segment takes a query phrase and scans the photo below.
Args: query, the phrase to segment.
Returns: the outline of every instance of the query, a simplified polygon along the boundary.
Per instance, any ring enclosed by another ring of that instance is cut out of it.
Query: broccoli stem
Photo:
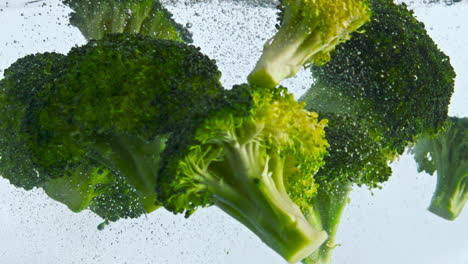
[[[444,168],[438,168],[437,173],[437,181],[436,188],[434,193],[428,210],[433,213],[445,219],[453,221],[459,216],[468,200],[468,167],[459,167],[454,171],[446,166],[443,165],[450,165],[443,163],[439,165],[439,166]]]
[[[304,63],[312,56],[321,50],[323,43],[320,39],[320,34],[314,34],[314,30],[316,30],[318,22],[314,25],[306,25],[299,23],[290,23],[282,27],[273,38],[264,45],[263,52],[254,69],[248,77],[249,83],[260,86],[269,87],[273,87],[277,85],[283,80],[294,76],[301,68]]]
[[[258,236],[269,246],[291,263],[299,261],[313,252],[326,240],[327,236],[325,232],[316,229],[310,225],[298,206],[294,203],[286,192],[283,180],[284,157],[273,154],[266,155],[260,143],[255,141],[249,141],[244,144],[234,143],[227,143],[225,149],[225,159],[211,164],[209,170],[200,177],[208,187],[209,191],[213,193],[217,206],[246,226]],[[223,175],[222,180],[215,176],[218,174]]]
[[[108,175],[108,172],[97,170],[95,170],[90,173],[86,170],[82,172],[78,167],[77,171],[69,175],[65,175],[62,177],[47,180],[47,181],[40,185],[49,197],[66,205],[72,212],[79,212],[88,207],[91,202],[99,193],[94,190],[95,186],[112,182]]]
[[[328,233],[328,239],[321,245],[319,249],[314,252],[302,262],[309,264],[328,264],[332,263],[331,261],[333,250],[336,247],[335,240],[338,228],[342,214],[349,200],[348,198],[352,185],[351,183],[336,183],[330,188],[319,188],[317,195],[311,202],[311,206],[310,215],[308,215],[309,222],[314,226],[322,229]]]
[[[96,140],[95,149],[97,154],[93,158],[105,164],[126,180],[126,182],[134,188],[142,203],[148,214],[161,206],[156,203],[156,180],[159,167],[160,155],[164,148],[167,136],[158,136],[150,142],[141,139],[134,136],[121,134],[119,135],[105,135],[101,136]]]
[[[449,130],[444,132],[436,139],[427,142],[424,144],[432,144],[431,149],[438,150],[430,152],[432,160],[437,162],[437,179],[436,188],[434,193],[428,210],[437,215],[445,219],[452,221],[456,219],[463,209],[468,199],[468,163],[461,153],[466,153],[466,138],[460,137],[461,133],[455,128],[449,128]]]

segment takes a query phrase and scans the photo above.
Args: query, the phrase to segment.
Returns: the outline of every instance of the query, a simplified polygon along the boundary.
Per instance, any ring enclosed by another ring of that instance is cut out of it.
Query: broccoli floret
[[[159,0],[63,0],[73,11],[70,17],[70,23],[81,31],[86,39],[101,39],[107,33],[137,33],[149,36],[158,39],[166,39],[190,43],[192,39],[191,33],[183,26],[174,21],[170,12],[162,6]]]
[[[405,147],[422,135],[435,133],[444,127],[449,102],[453,89],[455,75],[448,58],[437,47],[427,34],[423,26],[404,5],[396,5],[390,0],[375,0],[370,2],[373,16],[370,22],[362,27],[364,33],[354,33],[350,40],[338,46],[332,56],[331,61],[324,66],[312,66],[312,71],[316,80],[310,89],[302,99],[307,103],[307,109],[315,111],[330,121],[326,131],[327,139],[330,144],[329,155],[325,159],[325,166],[321,168],[315,176],[318,187],[316,196],[310,199],[309,220],[318,228],[322,227],[330,236],[320,249],[306,259],[305,263],[322,264],[330,263],[335,236],[341,215],[347,203],[349,192],[354,184],[377,188],[392,175],[388,164],[404,151]]]
[[[24,121],[28,118],[28,111],[33,103],[33,99],[40,90],[49,83],[53,82],[57,71],[63,67],[64,55],[56,53],[45,53],[43,54],[29,55],[18,60],[4,71],[4,77],[0,82],[0,175],[9,180],[11,184],[29,190],[44,182],[47,177],[43,174],[39,174],[35,168],[35,164],[28,154],[31,147],[30,143],[31,137],[26,129]]]
[[[187,217],[199,207],[215,205],[242,223],[289,262],[297,262],[318,248],[326,238],[326,233],[312,227],[286,191],[286,186],[295,191],[296,195],[314,193],[316,187],[313,176],[320,167],[328,145],[324,137],[324,128],[326,120],[318,121],[318,116],[303,109],[303,104],[296,102],[292,95],[286,93],[286,88],[263,88],[240,85],[227,92],[223,100],[213,112],[201,120],[195,129],[184,134],[178,134],[170,140],[163,156],[164,164],[157,183],[158,196],[167,209],[175,213],[185,213]]]
[[[322,66],[312,66],[312,72],[316,81],[308,95],[313,101],[314,109],[330,112],[352,113],[367,120],[369,124],[380,130],[388,149],[402,153],[409,142],[414,142],[418,135],[436,133],[443,127],[446,119],[451,96],[453,92],[455,73],[448,58],[437,46],[427,33],[423,24],[417,20],[405,4],[397,5],[391,0],[374,0],[370,2],[373,16],[371,21],[362,27],[363,33],[354,33],[350,40],[338,46],[330,62]]]
[[[331,256],[336,245],[335,240],[342,214],[349,201],[349,193],[354,185],[365,185],[371,188],[379,187],[381,183],[386,181],[391,176],[391,169],[388,164],[394,157],[393,153],[388,152],[382,148],[382,143],[372,135],[373,131],[364,123],[352,116],[341,114],[318,113],[323,117],[328,119],[328,125],[326,129],[326,138],[330,144],[329,155],[325,157],[325,164],[314,176],[318,185],[317,193],[310,197],[293,197],[296,202],[301,205],[301,208],[311,224],[317,228],[326,231],[329,239],[322,244],[320,248],[305,259],[303,263],[314,264],[331,264]]]
[[[219,82],[220,73],[212,60],[200,53],[198,48],[174,41],[160,40],[137,35],[107,35],[103,40],[90,41],[87,45],[72,49],[67,56],[53,55],[61,60],[49,60],[45,63],[40,64],[49,54],[31,56],[21,59],[6,71],[5,78],[1,83],[0,106],[1,141],[8,141],[7,147],[1,146],[1,175],[17,186],[29,189],[36,187],[43,187],[49,196],[65,204],[74,212],[89,208],[109,222],[124,217],[135,217],[144,212],[149,213],[157,208],[155,187],[161,152],[165,146],[167,138],[176,126],[190,127],[192,118],[204,113],[223,90]]]
[[[437,181],[436,188],[429,207],[429,211],[439,216],[448,220],[455,220],[462,211],[468,199],[468,118],[463,118],[451,117],[447,129],[434,136],[426,136],[419,139],[412,150],[414,157],[418,164],[418,172],[424,171],[432,176],[437,170]]]
[[[349,38],[349,34],[357,29],[369,20],[370,14],[367,0],[317,0],[313,1],[305,0],[282,0],[279,6],[280,12],[280,21],[279,30],[272,39],[265,44],[262,55],[248,79],[251,84],[266,86],[275,86],[283,80],[295,75],[304,64],[323,64],[330,59],[329,53],[340,43]]]

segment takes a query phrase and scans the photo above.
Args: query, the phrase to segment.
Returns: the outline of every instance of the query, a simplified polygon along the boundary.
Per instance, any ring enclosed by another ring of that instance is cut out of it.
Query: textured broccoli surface
[[[391,170],[388,164],[401,154],[408,145],[423,135],[433,135],[444,127],[451,95],[453,91],[455,73],[450,65],[448,57],[441,52],[426,32],[423,24],[416,20],[405,4],[397,5],[390,0],[373,0],[370,4],[373,15],[371,21],[362,27],[363,32],[353,33],[351,39],[337,47],[332,54],[330,62],[321,66],[312,66],[312,73],[316,80],[309,91],[301,99],[307,103],[307,109],[315,111],[330,121],[326,131],[327,139],[330,144],[329,155],[325,159],[325,166],[321,168],[315,177],[318,185],[317,195],[310,200],[309,219],[313,224],[326,230],[330,238],[319,249],[304,261],[305,263],[322,264],[330,264],[338,225],[342,214],[348,200],[348,195],[353,185],[364,185],[374,189],[391,176]]]
[[[42,187],[50,197],[64,203],[74,212],[89,208],[110,222],[123,217],[136,217],[142,213],[148,213],[159,207],[156,201],[155,187],[161,153],[168,137],[176,126],[190,126],[192,118],[206,111],[211,102],[221,94],[222,88],[219,82],[220,73],[212,60],[200,53],[197,48],[178,42],[134,35],[107,35],[103,40],[90,41],[87,45],[72,49],[67,56],[56,54],[40,54],[20,59],[5,72],[5,79],[1,80],[0,107],[0,137],[3,143],[0,149],[0,174],[16,186],[25,188]]]
[[[316,81],[307,96],[314,100],[314,107],[326,112],[351,113],[368,120],[369,124],[380,128],[388,148],[402,153],[407,145],[415,140],[421,133],[432,134],[437,133],[444,125],[447,118],[448,107],[454,87],[455,73],[448,58],[437,46],[427,33],[423,24],[417,20],[405,4],[397,5],[390,0],[370,1],[373,14],[372,21],[362,27],[363,33],[354,33],[350,40],[338,46],[330,62],[325,65],[312,67],[312,72]]]

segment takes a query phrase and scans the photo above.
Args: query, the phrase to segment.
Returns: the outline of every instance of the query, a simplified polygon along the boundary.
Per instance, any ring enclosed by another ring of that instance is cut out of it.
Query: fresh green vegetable
[[[318,186],[317,195],[309,199],[309,221],[318,228],[323,227],[330,237],[320,248],[303,262],[310,264],[329,264],[335,243],[335,237],[340,219],[348,200],[348,194],[353,185],[365,185],[371,188],[379,187],[392,174],[388,164],[410,144],[423,135],[436,133],[444,127],[450,98],[453,91],[455,73],[450,65],[448,57],[441,52],[426,32],[422,23],[416,20],[404,4],[398,5],[389,0],[372,0],[370,4],[373,15],[371,21],[362,27],[362,33],[353,33],[351,39],[337,47],[329,63],[322,66],[312,66],[312,71],[316,80],[312,87],[302,99],[307,103],[307,109],[318,112],[321,116],[329,120],[329,125],[326,129],[327,140],[330,144],[329,155],[325,160],[325,166],[320,169],[315,177]]]
[[[436,134],[445,124],[451,96],[453,92],[455,73],[448,58],[437,46],[425,30],[423,23],[419,22],[405,4],[397,5],[390,0],[370,1],[373,14],[372,20],[361,29],[365,33],[353,34],[350,40],[338,46],[330,62],[322,66],[312,66],[312,72],[316,81],[307,96],[317,110],[338,113],[350,113],[366,120],[383,136],[386,147],[401,154],[409,143],[414,141],[420,134]]]
[[[157,208],[155,187],[161,152],[165,146],[168,135],[181,124],[189,124],[192,117],[206,111],[207,106],[221,94],[222,88],[219,82],[220,74],[214,62],[199,52],[198,48],[177,42],[134,35],[107,35],[103,40],[91,41],[85,46],[72,49],[67,56],[48,53],[28,56],[19,60],[5,71],[5,77],[0,84],[0,174],[16,186],[28,189],[41,186],[50,197],[64,203],[74,212],[89,208],[106,220],[113,221],[123,217],[135,217],[152,211]]]
[[[294,197],[295,201],[300,204],[310,223],[318,229],[324,229],[328,235],[327,241],[316,251],[303,261],[308,264],[330,264],[333,250],[337,246],[335,240],[342,214],[349,201],[349,193],[354,185],[365,185],[370,187],[378,187],[390,177],[391,169],[388,164],[394,158],[394,154],[389,152],[382,148],[382,143],[372,135],[373,131],[362,121],[346,114],[339,114],[319,113],[329,120],[326,130],[326,139],[330,142],[329,155],[325,157],[325,165],[321,167],[314,177],[318,186],[317,193],[309,197]]]
[[[172,18],[172,14],[166,9],[162,5],[158,0],[63,0],[64,4],[70,7],[73,11],[70,17],[70,23],[78,28],[82,33],[86,39],[102,39],[106,33],[137,33],[153,37],[157,39],[167,39],[190,43],[192,42],[191,33],[183,26],[175,22]]]
[[[437,184],[428,210],[439,216],[448,220],[455,220],[461,213],[468,199],[468,118],[463,118],[451,117],[447,129],[434,136],[426,136],[419,139],[412,150],[414,157],[418,164],[418,172],[423,171],[432,175],[437,171]]]
[[[369,20],[370,14],[367,0],[337,0],[333,1],[325,0],[281,0],[279,7],[280,11],[279,30],[272,39],[265,44],[262,55],[248,79],[251,84],[269,87],[275,86],[285,79],[295,75],[303,65],[312,64],[324,65],[330,58],[329,53],[334,49],[336,45],[348,39],[350,33],[356,30]]]
[[[167,209],[175,213],[191,214],[199,207],[215,205],[239,221],[260,237],[264,242],[288,261],[292,263],[299,261],[311,253],[320,246],[327,236],[322,230],[313,228],[307,221],[300,209],[292,200],[286,190],[289,189],[293,196],[314,195],[316,188],[313,175],[323,164],[323,159],[328,145],[324,137],[325,120],[319,121],[316,114],[304,110],[302,104],[295,101],[285,88],[268,88],[240,85],[227,92],[223,99],[208,116],[200,120],[198,126],[184,134],[174,134],[170,140],[163,156],[164,165],[157,182],[159,198]]]

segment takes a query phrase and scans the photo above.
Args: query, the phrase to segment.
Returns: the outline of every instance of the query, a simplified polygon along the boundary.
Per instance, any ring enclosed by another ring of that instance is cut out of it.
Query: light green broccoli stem
[[[53,199],[66,205],[72,212],[79,212],[87,208],[91,202],[93,198],[97,197],[101,192],[95,190],[98,185],[105,185],[114,183],[109,171],[98,169],[93,169],[89,172],[85,167],[83,171],[81,168],[77,168],[71,175],[65,175],[62,177],[54,179],[50,179],[43,183],[41,186],[48,196]]]
[[[314,228],[309,224],[299,208],[291,199],[287,193],[283,182],[284,164],[285,158],[274,154],[267,154],[260,142],[252,140],[242,144],[235,140],[225,144],[225,159],[211,164],[209,169],[199,168],[197,173],[202,183],[208,186],[208,190],[214,195],[217,206],[243,224],[256,234],[259,238],[288,261],[292,263],[299,261],[313,252],[326,240],[327,236],[325,232]],[[216,175],[223,175],[221,178]]]
[[[434,193],[428,210],[437,215],[445,219],[453,221],[459,216],[468,200],[468,168],[465,168],[465,171],[463,175],[457,176],[462,178],[462,182],[446,182],[442,179],[438,179],[435,192]]]
[[[86,39],[102,39],[106,33],[137,33],[150,36],[156,39],[168,39],[170,40],[191,42],[191,35],[186,28],[176,23],[172,18],[172,14],[162,6],[158,0],[124,0],[120,1],[110,0],[90,0],[86,1],[78,0],[64,0],[64,3],[71,7],[75,11],[71,14],[70,23],[78,28]]]
[[[369,20],[370,14],[366,1],[358,0],[342,0],[338,1],[318,0],[314,1],[298,0],[283,0],[284,9],[282,13],[282,19],[279,30],[271,40],[264,45],[263,52],[254,69],[248,77],[249,83],[260,86],[273,87],[277,85],[283,80],[292,77],[304,66],[311,64],[322,65],[330,60],[330,53],[337,45],[350,37],[349,35]]]
[[[319,51],[323,45],[319,34],[312,33],[317,27],[317,23],[313,25],[306,25],[298,23],[285,25],[278,31],[274,38],[268,41],[264,46],[262,55],[253,70],[248,77],[249,83],[266,87],[273,87],[277,85],[283,80],[294,76],[311,56]]]
[[[96,139],[95,149],[96,153],[92,158],[105,164],[117,174],[124,178],[128,184],[134,188],[146,212],[149,213],[160,207],[157,202],[156,195],[156,181],[160,160],[160,156],[165,146],[167,136],[158,136],[149,143],[137,137],[126,135],[104,135]]]
[[[333,250],[338,246],[335,241],[338,228],[343,212],[349,201],[349,194],[352,188],[352,184],[348,183],[337,183],[329,188],[320,188],[320,186],[316,197],[314,197],[311,203],[310,213],[308,217],[310,223],[317,228],[321,228],[328,233],[328,239],[321,245],[319,249],[303,260],[303,263],[310,264],[331,264]]]
[[[434,140],[430,143],[433,144],[432,149],[437,151],[431,151],[431,158],[435,162],[437,170],[437,182],[435,191],[428,209],[433,213],[448,220],[453,220],[457,218],[462,211],[468,199],[468,159],[466,159],[468,141],[466,136],[466,132],[460,132],[465,134],[461,141],[457,136],[456,129],[450,129],[438,136],[437,140]]]

